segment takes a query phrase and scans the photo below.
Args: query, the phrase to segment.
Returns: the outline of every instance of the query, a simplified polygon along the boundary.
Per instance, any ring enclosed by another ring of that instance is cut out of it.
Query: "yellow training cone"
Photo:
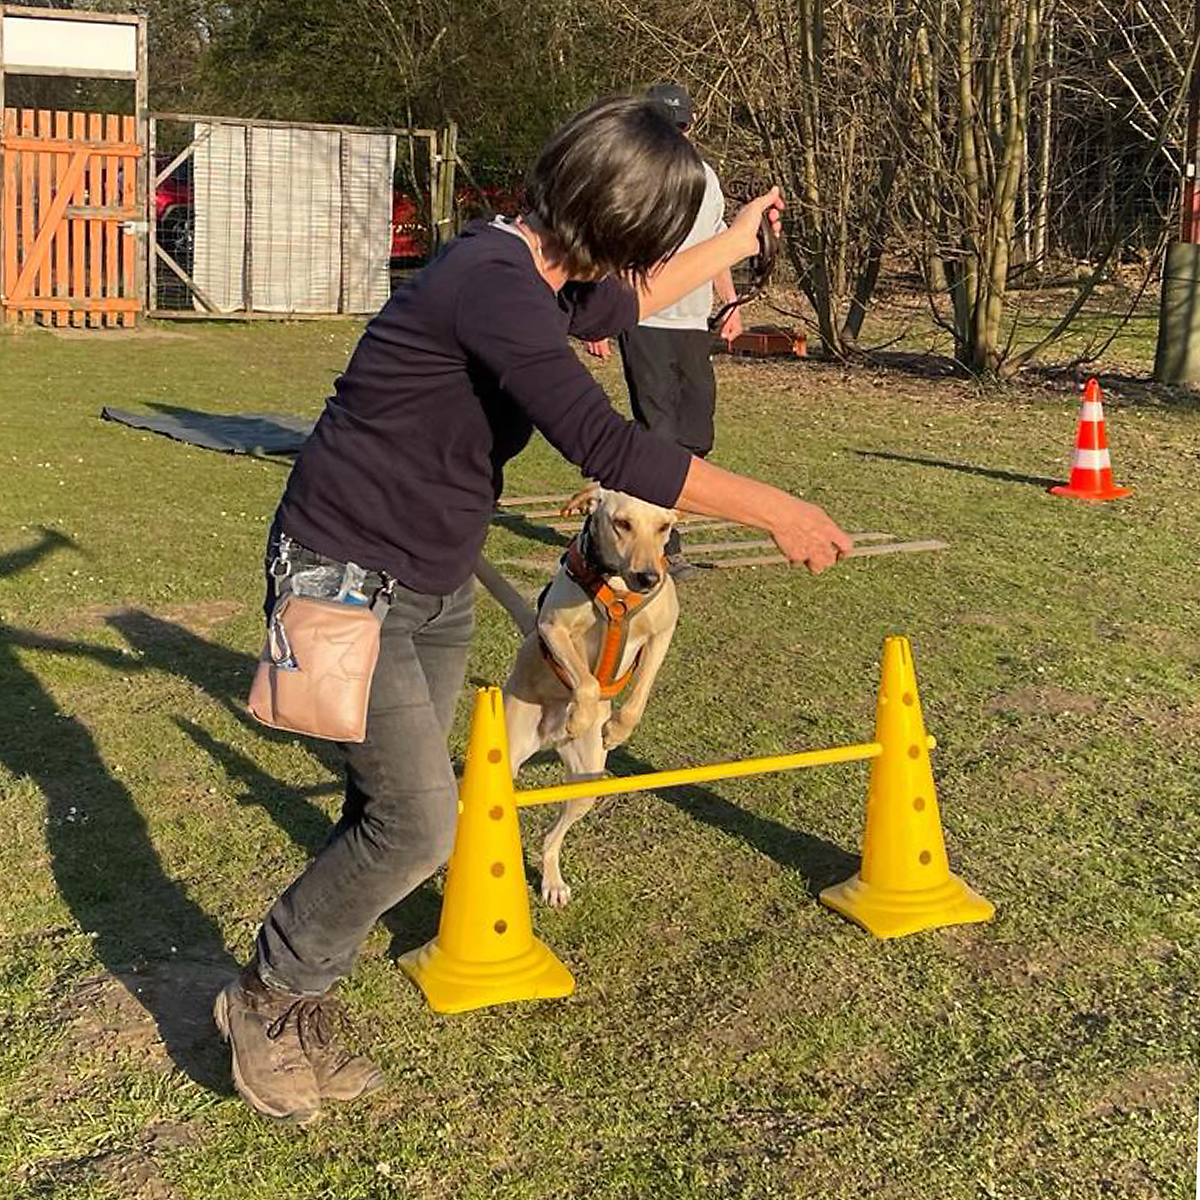
[[[491,688],[478,691],[459,796],[459,817],[454,851],[450,859],[437,938],[400,958],[400,967],[420,985],[433,1009],[440,1012],[457,1012],[517,1000],[563,997],[573,992],[574,980],[565,966],[533,935],[515,798],[507,748],[501,690]]]
[[[885,642],[877,709],[875,740],[882,745],[882,754],[874,761],[868,796],[862,860],[859,873],[844,883],[822,890],[819,900],[882,938],[898,937],[925,929],[988,920],[994,915],[994,906],[949,871],[929,757],[930,740],[925,732],[909,641],[903,637],[889,637]]]

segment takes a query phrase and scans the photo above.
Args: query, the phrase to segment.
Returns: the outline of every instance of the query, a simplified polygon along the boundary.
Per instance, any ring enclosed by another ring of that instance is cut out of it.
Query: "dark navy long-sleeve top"
[[[567,459],[604,485],[668,507],[676,503],[691,461],[686,451],[621,417],[570,346],[569,334],[590,341],[618,334],[638,322],[638,296],[615,277],[593,284],[569,284],[556,294],[541,277],[525,240],[494,224],[476,223],[411,282],[400,287],[366,329],[290,476],[277,518],[284,533],[324,555],[386,572],[413,591],[444,595],[468,580],[480,552],[503,481],[503,465],[526,445],[535,427]]]

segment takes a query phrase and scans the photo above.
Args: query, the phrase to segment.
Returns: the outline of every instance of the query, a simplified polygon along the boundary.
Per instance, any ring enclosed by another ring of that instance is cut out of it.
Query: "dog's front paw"
[[[618,713],[605,722],[602,732],[603,748],[608,751],[624,743],[630,736],[636,726],[636,722],[623,720],[620,714]]]
[[[565,728],[568,739],[573,739],[581,736],[593,727],[600,719],[600,707],[597,702],[578,698],[570,705],[567,716]]]
[[[571,887],[559,876],[557,880],[543,879],[542,896],[544,902],[551,907],[564,907],[569,903],[572,893]]]

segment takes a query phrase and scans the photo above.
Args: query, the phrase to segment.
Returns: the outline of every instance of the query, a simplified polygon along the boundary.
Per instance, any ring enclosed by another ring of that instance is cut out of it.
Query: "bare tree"
[[[747,191],[769,182],[780,182],[787,196],[786,246],[799,286],[811,305],[823,348],[839,357],[853,351],[877,285],[888,240],[895,223],[894,193],[906,146],[906,134],[896,119],[895,97],[910,72],[913,47],[911,5],[907,0],[889,0],[871,5],[851,0],[748,0],[744,3],[698,3],[650,10],[629,0],[601,0],[627,31],[646,77],[673,75],[695,90],[710,140],[723,136],[726,177]]]
[[[1043,0],[958,0],[953,4],[923,0],[917,34],[917,66],[912,125],[921,130],[922,153],[914,172],[914,186],[937,233],[936,268],[928,274],[935,290],[944,281],[949,298],[956,359],[968,370],[982,374],[998,372],[1004,355],[1003,322],[1026,151],[1030,96],[1037,80]]]

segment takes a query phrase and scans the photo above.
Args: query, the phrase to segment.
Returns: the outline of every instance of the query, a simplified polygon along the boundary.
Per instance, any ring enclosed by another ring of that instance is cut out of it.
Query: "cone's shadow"
[[[904,455],[888,452],[864,450],[850,447],[844,449],[861,457],[933,467],[944,470],[954,471],[994,479],[1005,482],[1018,483],[1045,489],[1062,483],[1062,479],[1029,475],[1008,471],[917,456]]]
[[[847,877],[858,869],[859,857],[820,837],[791,828],[773,819],[751,812],[728,800],[711,788],[703,785],[687,784],[662,789],[654,794],[690,817],[750,846],[782,866],[796,872],[803,878],[810,895],[816,897],[822,889]],[[617,775],[650,773],[659,769],[620,747],[610,753],[608,765]]]

